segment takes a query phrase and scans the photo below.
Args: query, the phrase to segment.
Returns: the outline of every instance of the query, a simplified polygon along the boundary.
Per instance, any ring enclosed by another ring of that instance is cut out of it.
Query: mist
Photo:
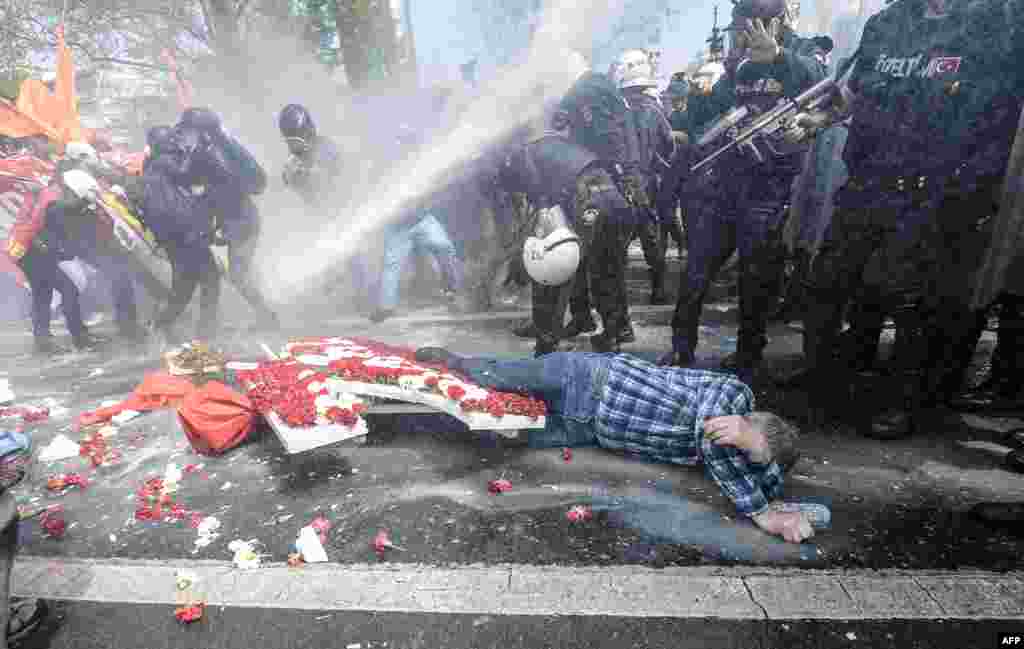
[[[517,64],[498,71],[468,95],[455,98],[461,109],[457,124],[435,125],[421,123],[428,107],[416,105],[414,97],[391,90],[379,90],[357,100],[291,38],[260,38],[249,59],[247,96],[260,98],[256,105],[231,95],[213,74],[196,82],[198,102],[220,111],[227,128],[239,137],[263,163],[271,178],[271,185],[259,201],[264,220],[260,256],[261,282],[276,302],[286,302],[306,293],[330,271],[332,278],[352,255],[364,251],[376,234],[399,214],[401,207],[435,189],[447,172],[525,122],[539,117],[544,105],[535,95],[538,84],[544,84],[547,102],[559,99],[574,81],[565,55],[573,48],[589,56],[590,35],[622,12],[625,1],[565,0],[553,4],[543,14],[531,47]],[[288,154],[277,130],[277,113],[287,103],[300,103],[310,108],[320,133],[333,139],[343,151],[343,198],[325,215],[313,214],[279,179]],[[370,176],[369,164],[402,124],[426,137],[426,144],[410,157],[390,167],[384,176]]]

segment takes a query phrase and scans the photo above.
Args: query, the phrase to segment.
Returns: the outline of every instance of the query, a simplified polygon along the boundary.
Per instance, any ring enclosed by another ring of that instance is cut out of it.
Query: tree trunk
[[[350,84],[357,89],[365,89],[373,79],[379,65],[386,77],[395,77],[396,48],[396,31],[388,0],[337,0],[336,22],[343,64]]]

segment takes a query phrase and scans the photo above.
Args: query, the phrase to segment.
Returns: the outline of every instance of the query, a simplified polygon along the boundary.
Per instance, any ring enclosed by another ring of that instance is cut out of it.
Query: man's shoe
[[[57,344],[51,335],[47,337],[42,337],[34,339],[34,353],[40,355],[53,355],[66,353],[70,350]]]
[[[73,339],[73,345],[77,351],[92,351],[110,341],[106,338],[89,333],[87,333]]]
[[[592,333],[597,330],[597,326],[593,319],[589,318],[585,320],[578,320],[573,318],[565,328],[563,332],[564,337],[569,338],[573,338],[585,333]]]
[[[904,439],[912,435],[913,431],[913,424],[910,412],[893,410],[874,416],[862,430],[862,435],[870,439],[885,441]]]
[[[656,306],[663,305],[667,305],[671,303],[671,299],[668,294],[663,290],[652,292],[650,300],[650,304]]]
[[[620,351],[618,340],[612,341],[603,334],[599,334],[591,337],[590,340],[592,351],[599,353],[619,353]]]
[[[995,527],[1010,528],[1014,529],[1018,532],[1024,532],[1024,502],[1004,503],[987,502],[974,505],[969,512],[971,517],[984,523]]]
[[[369,315],[370,321],[374,323],[379,323],[394,316],[396,311],[392,309],[378,309]]]
[[[451,368],[461,357],[441,347],[428,346],[417,349],[415,353],[415,359],[419,362],[431,364],[439,364]]]
[[[520,324],[512,329],[512,333],[516,336],[522,338],[536,338],[538,331],[532,320],[528,318],[519,323]]]
[[[684,367],[688,367],[692,365],[695,360],[692,354],[682,352],[672,351],[666,353],[659,357],[657,364],[661,366]]]
[[[146,341],[149,337],[149,333],[145,327],[137,324],[133,325],[126,325],[120,328],[119,327],[118,337],[122,340],[132,343],[141,343]]]
[[[45,601],[40,599],[24,599],[11,604],[6,632],[7,645],[11,647],[17,647],[33,633],[37,630],[48,614],[49,608]]]

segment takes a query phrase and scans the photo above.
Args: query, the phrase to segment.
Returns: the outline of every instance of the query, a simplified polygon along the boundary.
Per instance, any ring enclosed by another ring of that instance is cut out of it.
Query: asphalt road
[[[980,525],[965,514],[977,500],[1024,499],[1024,477],[1004,471],[990,446],[1017,420],[956,417],[929,434],[882,444],[858,437],[851,421],[888,397],[887,386],[872,383],[852,390],[850,412],[824,428],[808,428],[806,396],[781,392],[768,379],[757,387],[759,403],[803,423],[803,458],[790,476],[788,497],[818,500],[832,507],[834,527],[803,547],[787,545],[736,519],[725,500],[701,470],[655,465],[598,450],[579,449],[567,463],[559,450],[531,450],[521,442],[467,431],[444,415],[375,417],[365,446],[341,446],[289,457],[271,432],[260,427],[243,446],[217,458],[194,455],[172,411],[155,411],[120,427],[109,443],[122,452],[122,460],[93,469],[77,458],[40,466],[16,492],[27,507],[63,504],[68,530],[63,539],[48,538],[35,518],[20,527],[23,555],[63,559],[230,560],[229,541],[256,539],[269,561],[284,562],[300,529],[319,513],[332,522],[325,549],[333,564],[377,563],[369,542],[384,529],[405,551],[388,554],[385,563],[442,566],[525,564],[558,567],[770,567],[814,569],[1020,570],[1024,538]],[[214,607],[197,627],[181,628],[163,604],[74,602],[63,605],[60,625],[33,646],[72,647],[352,647],[543,647],[780,646],[987,647],[986,635],[1008,623],[983,620],[843,621],[666,619],[607,617],[474,616]],[[29,426],[40,449],[61,432],[78,441],[71,422],[79,413],[127,395],[148,371],[160,369],[159,348],[111,345],[96,352],[45,359],[33,357],[23,324],[0,329],[0,359],[21,404],[49,405],[51,418]],[[360,335],[404,345],[443,344],[464,353],[528,355],[532,344],[508,333],[516,314],[455,319],[429,304],[378,326],[320,304],[292,310],[284,332],[273,334],[245,328],[244,316],[231,320],[222,345],[242,357],[259,357],[261,342],[279,347],[291,335]],[[174,501],[191,514],[220,520],[220,537],[202,548],[189,521],[135,522],[136,493],[146,477],[162,475],[169,463],[196,466],[183,480]],[[698,354],[709,367],[735,348],[734,287],[722,281],[709,301]],[[651,357],[667,347],[671,307],[637,307],[633,313],[639,340],[627,350]],[[786,374],[799,365],[800,329],[775,323],[771,329],[767,377]],[[591,522],[570,525],[564,514],[571,505],[591,502],[595,494],[615,494],[632,505],[626,511],[600,511]],[[49,475],[75,471],[89,477],[89,487],[52,494],[45,487]],[[633,304],[644,304],[643,264],[634,259],[631,284]],[[487,481],[499,476],[512,480],[513,490],[497,497],[487,493]],[[981,366],[990,340],[978,354]]]

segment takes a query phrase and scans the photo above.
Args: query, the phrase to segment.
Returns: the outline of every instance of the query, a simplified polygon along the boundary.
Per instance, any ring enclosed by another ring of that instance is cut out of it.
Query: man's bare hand
[[[792,543],[800,543],[814,535],[814,531],[810,524],[800,512],[791,512],[769,511],[752,518],[754,522],[760,529],[770,534],[783,537],[785,541]]]
[[[776,38],[780,23],[778,18],[772,18],[767,24],[761,19],[746,20],[747,29],[746,34],[749,51],[750,61],[757,63],[774,63],[782,53]]]
[[[734,447],[738,449],[747,451],[752,461],[759,463],[765,463],[770,461],[766,440],[761,432],[753,427],[747,417],[735,415],[710,418],[704,422],[705,437],[717,445]]]

